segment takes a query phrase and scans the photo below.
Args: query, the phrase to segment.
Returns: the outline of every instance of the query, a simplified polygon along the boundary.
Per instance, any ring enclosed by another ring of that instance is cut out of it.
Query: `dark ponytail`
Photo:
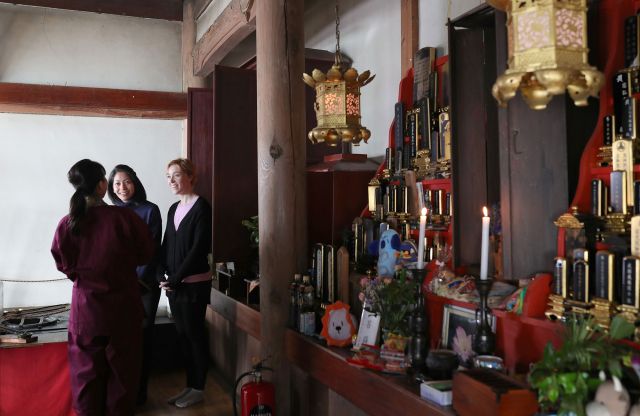
[[[68,173],[68,180],[74,187],[75,191],[70,200],[69,216],[70,224],[70,228],[73,234],[78,234],[80,231],[80,225],[87,211],[87,204],[86,197],[94,195],[96,188],[101,180],[105,179],[105,169],[100,163],[92,161],[88,159],[82,159],[71,167]]]

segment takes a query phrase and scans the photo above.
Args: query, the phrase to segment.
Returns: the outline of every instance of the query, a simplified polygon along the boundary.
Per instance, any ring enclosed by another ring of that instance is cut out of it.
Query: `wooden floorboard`
[[[224,389],[217,381],[215,375],[212,371],[209,372],[205,389],[205,398],[204,402],[185,409],[181,409],[166,403],[167,399],[181,391],[184,387],[185,378],[183,369],[173,371],[152,374],[149,382],[148,399],[146,404],[137,408],[136,415],[152,416],[171,416],[175,415],[184,416],[233,416],[232,404],[228,389]]]

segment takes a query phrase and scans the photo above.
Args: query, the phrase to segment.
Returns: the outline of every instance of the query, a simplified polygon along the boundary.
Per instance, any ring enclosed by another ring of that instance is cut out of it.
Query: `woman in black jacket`
[[[207,336],[205,330],[205,311],[210,298],[211,276],[208,255],[211,250],[211,236],[212,230],[211,207],[205,199],[193,193],[193,186],[196,180],[195,166],[189,159],[176,159],[167,164],[167,178],[170,190],[181,199],[170,207],[162,247],[162,269],[165,273],[160,273],[160,287],[166,291],[174,318],[186,369],[186,388],[176,395],[170,398],[168,402],[182,408],[187,407],[202,401],[208,365]]]

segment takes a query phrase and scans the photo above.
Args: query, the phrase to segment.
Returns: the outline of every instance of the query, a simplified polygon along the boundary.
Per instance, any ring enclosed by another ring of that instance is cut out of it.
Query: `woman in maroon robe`
[[[68,171],[68,181],[76,188],[70,202],[70,212],[58,224],[51,250],[58,269],[74,282],[68,331],[68,351],[74,409],[78,415],[133,415],[140,369],[141,335],[143,311],[135,266],[145,264],[151,259],[154,247],[149,228],[133,211],[105,204],[102,200],[108,187],[104,168],[99,163],[83,158]]]

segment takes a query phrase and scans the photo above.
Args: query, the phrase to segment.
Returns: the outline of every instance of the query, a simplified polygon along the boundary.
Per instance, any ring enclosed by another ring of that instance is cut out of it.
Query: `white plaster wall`
[[[165,91],[182,92],[181,39],[181,23],[168,21],[102,14],[0,4],[0,82],[28,83]]]
[[[0,207],[0,278],[30,281],[65,277],[56,268],[49,250],[57,223],[68,211],[69,199],[73,190],[66,177],[67,170],[79,159],[88,158],[102,163],[108,173],[117,163],[127,164],[134,168],[144,185],[150,200],[158,204],[164,220],[170,204],[176,200],[168,189],[164,176],[166,162],[181,154],[179,139],[182,133],[182,122],[172,120],[154,120],[0,114],[0,165],[2,169],[0,188],[7,195]],[[4,306],[44,305],[70,302],[71,284],[67,281],[54,283],[4,283]]]
[[[449,16],[450,18],[450,2],[442,0],[419,0],[419,47],[437,47],[437,56],[445,56],[448,52],[447,28],[446,23]]]
[[[419,0],[419,43],[420,47],[437,47],[438,56],[443,56],[448,54],[448,46],[447,29],[446,24],[449,19],[453,19],[484,3],[484,0]]]
[[[117,163],[128,163],[137,171],[147,190],[149,199],[159,205],[163,218],[174,199],[164,182],[164,168],[167,161],[182,154],[183,121],[112,118],[72,117],[13,114],[0,114],[0,188],[6,192],[0,207],[0,279],[37,280],[65,277],[56,270],[49,249],[57,222],[66,213],[72,189],[66,180],[66,173],[71,165],[81,158],[90,158],[101,162],[108,171]],[[181,48],[181,24],[175,22],[20,6],[0,5],[0,82],[13,82],[164,91],[182,91]],[[65,281],[54,283],[4,283],[4,307],[65,303],[70,301],[71,283]]]

